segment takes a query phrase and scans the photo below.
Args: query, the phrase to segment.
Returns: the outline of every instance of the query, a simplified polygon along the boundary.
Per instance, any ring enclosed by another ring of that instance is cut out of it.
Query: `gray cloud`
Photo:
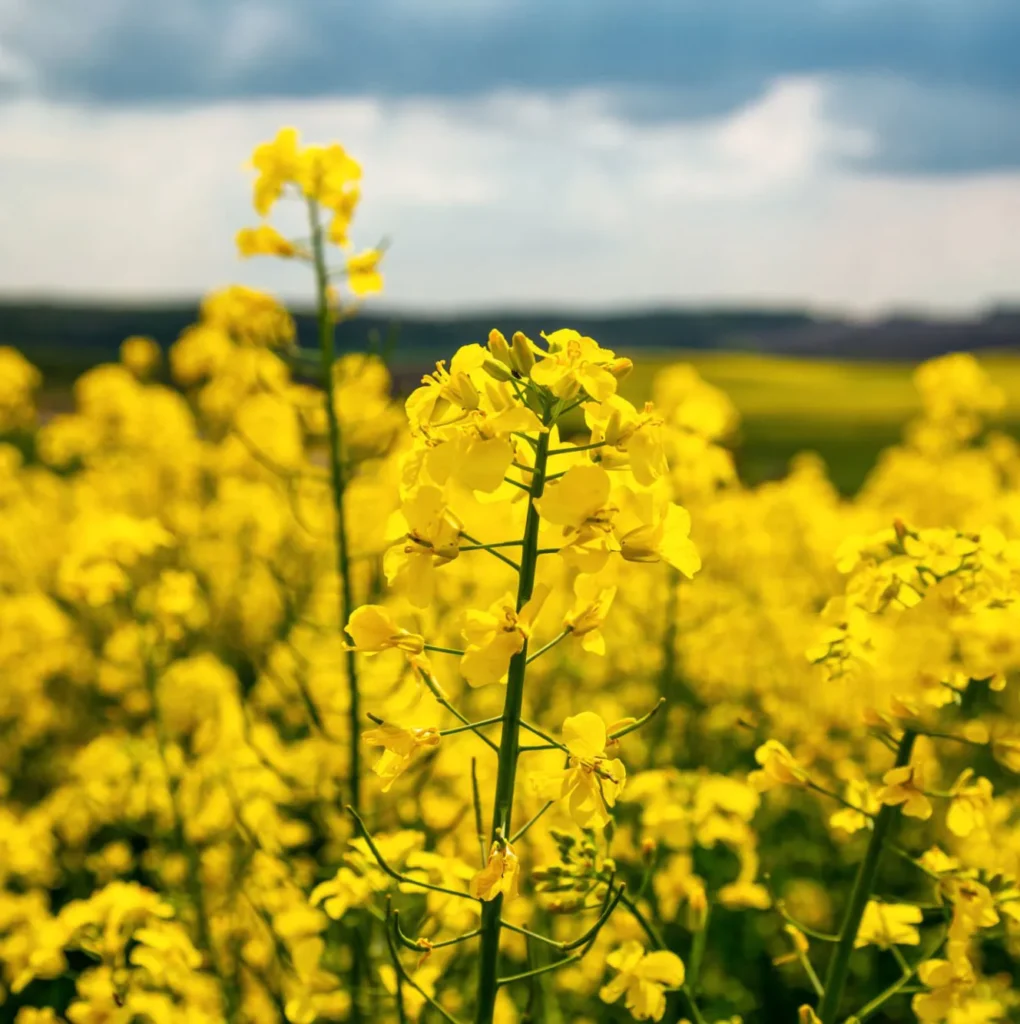
[[[1013,295],[1020,276],[1020,173],[939,177],[847,171],[847,163],[874,149],[875,140],[831,120],[834,99],[824,78],[796,77],[776,82],[758,99],[721,118],[665,121],[625,119],[614,107],[613,94],[588,91],[559,95],[511,91],[471,100],[302,99],[225,101],[184,107],[90,106],[42,100],[0,103],[0,192],[18,200],[0,205],[0,288],[8,292],[144,299],[193,295],[236,278],[307,300],[308,270],[275,260],[237,262],[233,234],[254,219],[244,161],[254,145],[285,123],[300,125],[309,142],[339,138],[363,164],[365,189],[353,236],[360,245],[390,236],[385,302],[406,308],[445,310],[500,306],[592,308],[701,302],[804,303],[873,312],[907,305],[952,310],[985,306]],[[273,221],[288,233],[303,233],[300,204],[282,204]]]
[[[0,52],[11,66],[32,72],[19,78],[0,74],[0,87],[9,93],[26,87],[46,97],[115,105],[192,103],[245,98],[339,96],[465,98],[512,88],[556,92],[594,87],[614,91],[630,119],[668,120],[724,116],[762,93],[774,78],[796,74],[834,75],[846,83],[839,97],[839,115],[878,137],[870,165],[890,170],[947,172],[1020,166],[1020,132],[1012,115],[1020,96],[1020,5],[1014,0],[592,0],[181,0],[162,5],[139,0],[0,0]]]

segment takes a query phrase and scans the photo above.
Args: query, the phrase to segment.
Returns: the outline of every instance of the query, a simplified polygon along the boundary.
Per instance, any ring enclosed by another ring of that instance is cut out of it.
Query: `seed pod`
[[[492,357],[487,357],[483,362],[482,367],[491,377],[500,382],[506,382],[512,379],[512,375],[508,366],[502,362]]]

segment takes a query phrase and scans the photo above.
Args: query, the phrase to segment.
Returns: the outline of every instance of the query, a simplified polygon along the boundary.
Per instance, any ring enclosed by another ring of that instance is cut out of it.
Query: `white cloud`
[[[509,93],[472,101],[340,99],[240,102],[188,108],[96,109],[27,99],[0,105],[0,188],[9,200],[0,206],[0,286],[5,292],[136,298],[191,296],[236,278],[301,297],[308,288],[300,269],[269,262],[239,264],[233,257],[233,234],[252,218],[244,162],[254,145],[286,122],[298,125],[309,140],[340,139],[365,167],[364,197],[354,235],[366,245],[389,236],[387,304],[431,309],[544,304],[585,307],[690,302],[803,302],[872,311],[892,306],[973,307],[1014,293],[1020,272],[1020,174],[936,180],[855,175],[844,169],[844,157],[864,154],[873,140],[832,120],[824,79],[778,80],[762,98],[724,119],[693,122],[629,122],[612,95],[590,90],[559,97]]]

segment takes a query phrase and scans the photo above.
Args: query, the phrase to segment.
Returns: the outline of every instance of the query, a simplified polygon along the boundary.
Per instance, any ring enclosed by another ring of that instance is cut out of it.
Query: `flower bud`
[[[511,349],[511,364],[515,370],[523,376],[528,376],[535,362],[532,344],[522,332],[518,331],[512,336]]]
[[[693,932],[699,932],[705,928],[708,916],[708,905],[706,893],[702,884],[693,885],[688,898],[687,915],[688,928]]]
[[[488,344],[488,348],[492,356],[500,362],[508,366],[511,365],[511,349],[504,336],[500,331],[494,329],[489,333]]]
[[[631,359],[625,357],[621,357],[609,364],[607,368],[612,375],[618,380],[621,380],[630,374],[633,369],[633,363]]]
[[[652,863],[657,849],[657,843],[652,837],[645,837],[641,843],[641,855],[643,863],[647,866]]]

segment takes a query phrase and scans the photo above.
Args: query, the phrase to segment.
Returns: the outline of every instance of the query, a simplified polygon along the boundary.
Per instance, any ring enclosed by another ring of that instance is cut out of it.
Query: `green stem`
[[[344,502],[346,483],[343,461],[341,430],[336,408],[334,371],[335,357],[335,327],[329,300],[329,274],[326,261],[323,231],[317,202],[310,199],[308,205],[317,295],[317,320],[321,363],[320,370],[328,428],[331,488],[335,525],[336,563],[340,598],[339,607],[339,625],[341,632],[354,610],[347,529]],[[349,775],[350,803],[358,813],[361,808],[361,766],[359,745],[360,707],[356,652],[347,647],[346,658],[349,703],[350,743]]]
[[[528,654],[526,640],[521,650],[511,658],[503,714],[503,722],[492,821],[492,839],[511,836],[511,821],[520,739],[521,718]],[[540,520],[535,500],[541,497],[544,488],[549,438],[548,432],[542,432],[537,442],[521,556],[516,607],[519,612],[532,596],[535,581]],[[492,1024],[497,993],[502,903],[501,895],[483,905],[481,925],[482,931],[479,972],[476,1024]]]
[[[153,712],[159,758],[165,777],[171,807],[173,836],[178,852],[185,857],[185,886],[195,914],[196,933],[196,945],[210,971],[215,976],[220,988],[228,1022],[236,1019],[238,997],[221,971],[216,959],[202,879],[199,851],[187,838],[184,828],[184,818],[180,807],[179,784],[171,771],[167,751],[169,744],[159,699],[155,669],[147,655],[145,665],[145,676]]]
[[[870,842],[856,877],[837,945],[833,951],[824,982],[825,994],[817,1011],[821,1024],[835,1024],[849,972],[850,960],[865,909],[873,891],[884,847],[900,811],[898,807],[884,805],[876,816]],[[909,764],[917,733],[907,730],[900,741],[895,766],[903,767]]]

